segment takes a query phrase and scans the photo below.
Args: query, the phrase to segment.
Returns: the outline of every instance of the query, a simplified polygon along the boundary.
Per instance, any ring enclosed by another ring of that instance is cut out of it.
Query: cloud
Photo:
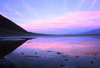
[[[91,7],[88,9],[91,9],[93,7],[97,0],[93,0]]]
[[[46,1],[47,0],[43,0],[46,6],[48,7],[48,5]]]
[[[35,17],[38,18],[38,15],[35,9],[28,4],[26,7],[29,13],[33,15],[33,13]]]
[[[37,19],[38,17],[38,15],[35,9],[36,8],[32,8],[34,7],[30,5],[23,0],[22,3],[25,8],[25,10],[27,10],[29,14],[34,15]]]
[[[16,11],[15,12],[16,14],[22,17],[25,17],[23,15]]]
[[[77,8],[78,11],[80,7],[84,2],[85,0],[81,0],[81,4],[80,2]]]
[[[64,10],[66,10],[66,4],[67,0],[64,0]]]
[[[55,29],[59,28],[63,29],[64,27],[64,29],[68,28],[72,29],[79,28],[83,27],[81,28],[94,27],[100,26],[100,22],[99,18],[100,20],[100,11],[95,11],[97,12],[82,12],[68,13],[67,15],[59,17],[54,20],[50,21],[43,20],[39,22],[34,23],[33,21],[32,24],[28,24],[24,25],[21,26],[27,29]],[[92,21],[95,19],[98,19],[99,21]]]
[[[97,0],[94,0],[91,6],[92,8],[94,4],[95,4]]]
[[[4,5],[8,10],[13,11],[12,7],[11,9],[7,4],[4,4]]]
[[[6,4],[3,5],[9,10],[12,11],[18,15],[22,17],[25,17],[23,15],[16,11],[13,10],[15,9],[13,9]]]
[[[38,0],[37,1],[40,5],[41,2]]]

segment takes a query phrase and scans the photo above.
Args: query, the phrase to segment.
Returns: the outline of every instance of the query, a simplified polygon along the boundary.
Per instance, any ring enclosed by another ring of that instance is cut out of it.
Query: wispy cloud
[[[7,4],[4,4],[4,5],[8,10],[13,11],[12,7],[11,9]]]
[[[94,0],[91,6],[92,7],[93,7],[97,0]]]
[[[22,17],[25,17],[17,11],[16,11],[10,7],[8,6],[10,5],[4,4],[5,7],[9,10],[13,12]]]
[[[66,10],[66,4],[67,0],[64,0],[64,10]]]
[[[84,2],[86,0],[81,0],[81,4],[80,2],[77,8],[78,11],[79,9]]]
[[[48,5],[46,1],[47,0],[43,0],[46,6],[48,7]]]
[[[38,15],[36,11],[33,7],[28,4],[26,6],[27,11],[31,14],[33,15],[33,13],[35,17],[38,18]]]
[[[16,11],[15,12],[16,14],[22,17],[25,17],[23,15]]]
[[[25,10],[27,10],[29,14],[34,15],[37,19],[38,17],[38,15],[35,8],[29,4],[27,3],[23,0],[22,2],[25,8]]]
[[[98,21],[92,21],[95,19],[100,19],[100,13],[99,11],[95,12],[82,12],[68,13],[67,15],[63,16],[60,17],[55,20],[51,21],[49,21],[43,20],[38,23],[29,24],[25,25],[22,26],[27,29],[33,29],[31,28],[36,29],[40,29],[45,28],[43,29],[50,28],[55,28],[53,29],[58,28],[71,28],[71,29],[83,27],[83,28],[90,27],[95,27],[100,26],[99,22],[100,22],[100,20]]]
[[[92,4],[89,9],[89,10],[93,7],[97,0],[93,0]]]
[[[38,0],[37,1],[40,5],[41,2]]]

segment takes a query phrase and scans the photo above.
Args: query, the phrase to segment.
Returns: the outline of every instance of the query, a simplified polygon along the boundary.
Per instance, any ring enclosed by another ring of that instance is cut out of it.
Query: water
[[[5,56],[5,60],[6,59],[11,62],[15,64],[15,68],[100,68],[100,38],[96,37],[36,37],[38,38],[30,39],[12,39],[14,40],[8,39],[2,39],[0,42],[0,43],[2,47],[2,49],[0,46],[1,53],[0,51],[0,56]]]

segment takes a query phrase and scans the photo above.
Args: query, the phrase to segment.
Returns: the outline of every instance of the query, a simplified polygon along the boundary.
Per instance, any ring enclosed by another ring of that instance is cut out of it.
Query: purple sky
[[[73,33],[84,32],[94,29],[99,28],[100,26],[100,0],[1,0],[0,3],[0,14],[1,14],[8,18],[25,29],[32,32],[42,33],[59,34]]]

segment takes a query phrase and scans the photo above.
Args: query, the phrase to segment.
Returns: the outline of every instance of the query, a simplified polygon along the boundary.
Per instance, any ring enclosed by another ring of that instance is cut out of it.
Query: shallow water
[[[38,37],[34,39],[31,39],[27,40],[29,39],[15,40],[11,41],[11,39],[5,40],[1,40],[0,42],[1,42],[0,44],[4,44],[1,46],[5,45],[4,47],[0,48],[1,51],[2,49],[2,52],[0,52],[0,56],[5,56],[5,60],[6,59],[11,62],[15,64],[15,68],[100,68],[100,39],[97,37],[51,37],[53,38],[49,37]]]

